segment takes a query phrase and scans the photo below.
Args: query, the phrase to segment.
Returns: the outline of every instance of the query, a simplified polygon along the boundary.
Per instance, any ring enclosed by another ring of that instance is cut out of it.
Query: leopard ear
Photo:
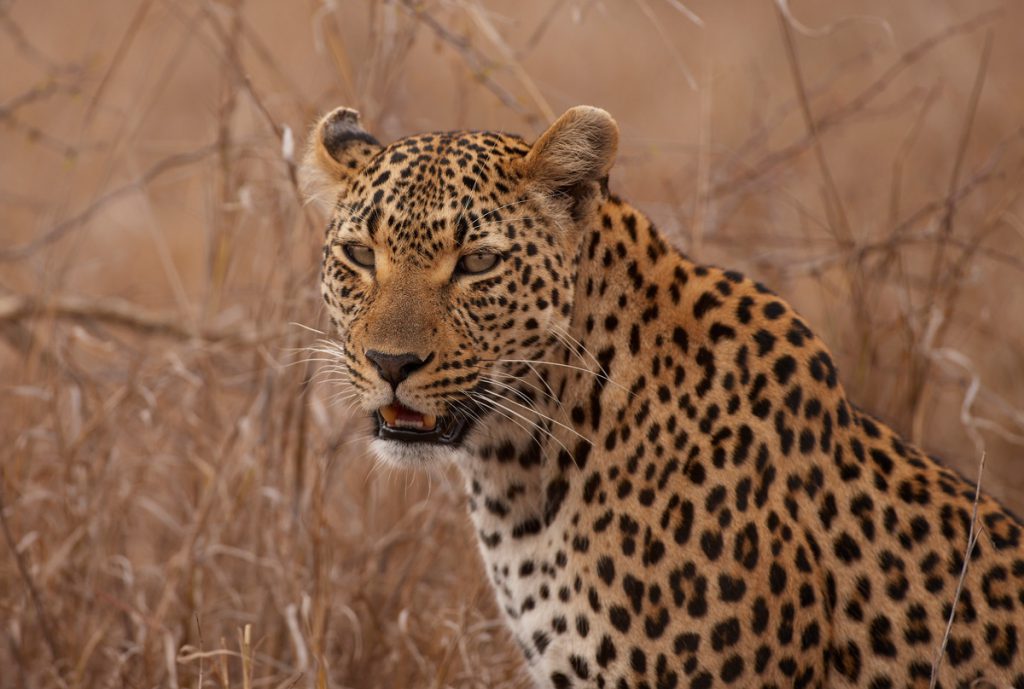
[[[524,161],[527,178],[553,189],[569,189],[578,185],[603,180],[613,165],[618,143],[618,127],[615,121],[604,109],[588,106],[577,106],[568,110],[551,125],[532,146]]]
[[[315,126],[309,138],[299,174],[300,185],[307,199],[333,203],[341,187],[352,177],[359,172],[374,155],[382,149],[381,144],[361,127],[359,113],[352,108],[340,107],[323,116]]]

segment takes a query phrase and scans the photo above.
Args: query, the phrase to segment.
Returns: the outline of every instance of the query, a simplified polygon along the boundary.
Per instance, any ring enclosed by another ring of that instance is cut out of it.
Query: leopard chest
[[[487,575],[495,593],[495,599],[531,667],[548,665],[551,658],[565,659],[577,646],[584,647],[593,622],[591,618],[598,603],[592,582],[591,537],[585,532],[595,519],[592,506],[583,501],[583,476],[580,472],[544,471],[540,465],[532,466],[529,457],[521,463],[522,455],[500,445],[493,454],[485,453],[486,459],[475,458],[475,471],[467,473],[470,513]],[[557,467],[556,451],[551,462]]]

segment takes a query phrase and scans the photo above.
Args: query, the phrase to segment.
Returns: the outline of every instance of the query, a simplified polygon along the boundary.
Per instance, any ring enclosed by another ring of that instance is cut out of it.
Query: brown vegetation
[[[623,0],[257,2],[252,0],[98,0],[79,3],[0,1],[0,143],[0,541],[0,687],[526,687],[518,656],[498,620],[464,516],[457,475],[399,475],[375,468],[364,447],[365,424],[348,413],[314,344],[325,326],[316,286],[322,219],[297,196],[293,155],[315,114],[338,104],[354,105],[382,140],[427,129],[501,128],[532,136],[568,105],[591,102],[614,113],[624,136],[611,186],[644,209],[691,256],[751,273],[787,297],[834,349],[853,398],[971,477],[986,451],[985,487],[1019,511],[1024,505],[1024,60],[1024,8],[953,1],[810,3]]]

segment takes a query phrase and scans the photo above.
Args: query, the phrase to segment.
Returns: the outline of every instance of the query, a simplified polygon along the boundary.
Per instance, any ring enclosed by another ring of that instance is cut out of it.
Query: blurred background
[[[341,104],[356,106],[381,141],[432,129],[498,128],[533,137],[567,107],[582,103],[603,106],[619,120],[623,138],[611,188],[649,212],[674,243],[697,259],[743,270],[787,297],[834,350],[851,398],[974,480],[985,455],[984,487],[1018,511],[1024,510],[1024,173],[1024,5],[970,0],[737,1],[687,0],[392,0],[91,0],[0,0],[0,509],[0,687],[527,687],[517,651],[505,634],[480,569],[456,474],[402,474],[375,467],[365,448],[366,423],[349,416],[315,346],[325,323],[316,285],[323,217],[297,196],[294,163],[316,114]]]

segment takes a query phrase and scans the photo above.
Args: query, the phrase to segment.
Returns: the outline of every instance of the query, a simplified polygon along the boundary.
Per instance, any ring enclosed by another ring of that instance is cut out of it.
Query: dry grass
[[[292,153],[315,113],[340,103],[355,105],[382,139],[433,128],[503,128],[533,135],[564,107],[581,102],[603,105],[620,119],[624,142],[612,186],[652,214],[675,241],[700,259],[741,268],[784,293],[834,347],[853,397],[970,476],[984,442],[987,487],[1019,511],[1024,505],[1024,178],[1024,47],[1012,31],[1024,22],[1021,5],[984,9],[970,1],[859,2],[838,4],[556,0],[504,3],[463,0],[272,3],[253,0],[99,0],[87,3],[0,1],[0,143],[0,463],[0,687],[527,687],[481,575],[456,476],[388,474],[366,457],[362,421],[349,417],[326,370],[306,351],[324,325],[316,288],[321,219],[298,201]]]

